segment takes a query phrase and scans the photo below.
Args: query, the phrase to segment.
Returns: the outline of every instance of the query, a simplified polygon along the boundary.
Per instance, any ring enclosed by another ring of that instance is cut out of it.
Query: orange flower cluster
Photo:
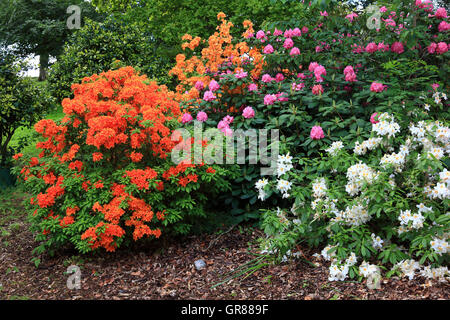
[[[54,205],[56,199],[64,194],[64,187],[62,187],[62,184],[64,179],[61,175],[57,180],[55,184],[47,189],[45,193],[41,193],[37,195],[37,199],[39,207],[43,208],[50,207]]]
[[[243,57],[247,56],[251,58],[255,67],[252,71],[252,76],[259,77],[263,67],[263,57],[260,48],[249,48],[246,42],[241,42],[233,44],[233,37],[230,33],[233,24],[225,19],[226,15],[221,12],[217,16],[221,23],[216,29],[219,31],[210,36],[207,42],[207,47],[203,48],[200,56],[194,55],[188,60],[184,54],[179,54],[176,58],[176,66],[168,73],[177,76],[180,82],[177,88],[176,99],[179,101],[185,101],[199,98],[199,92],[194,86],[197,81],[201,81],[206,85],[210,82],[210,78],[204,75],[207,69],[211,72],[216,72],[222,63],[230,61],[237,66],[235,71],[242,70]],[[185,35],[182,39],[188,41],[182,45],[183,50],[186,48],[194,49],[202,42],[200,38],[189,35]],[[245,32],[253,32],[253,26],[251,22],[247,20],[243,24],[247,31]]]
[[[100,222],[94,227],[90,227],[81,237],[82,240],[88,240],[90,244],[92,249],[95,249],[101,247],[105,248],[109,252],[115,251],[117,247],[117,243],[114,241],[114,237],[120,238],[125,235],[125,231],[118,225]]]
[[[144,189],[148,190],[149,188],[149,180],[155,179],[157,176],[157,172],[150,168],[146,168],[145,170],[140,169],[130,170],[132,171],[127,171],[126,174],[130,179],[132,184],[135,184],[138,188],[140,190]]]

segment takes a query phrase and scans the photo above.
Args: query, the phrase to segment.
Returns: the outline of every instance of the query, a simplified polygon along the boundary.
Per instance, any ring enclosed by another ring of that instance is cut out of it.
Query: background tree
[[[167,71],[170,67],[165,57],[155,54],[154,38],[142,25],[135,22],[124,22],[120,17],[110,16],[102,22],[87,20],[85,26],[70,36],[64,48],[63,53],[54,64],[50,67],[48,81],[48,90],[58,101],[71,96],[71,85],[80,81],[85,77],[100,73],[111,69],[114,62],[119,60],[121,65],[129,65],[139,69],[150,78],[158,79],[162,83],[170,82]]]
[[[39,79],[44,80],[46,76],[46,70],[48,66],[50,56],[56,56],[60,54],[64,43],[67,37],[73,31],[67,28],[67,19],[71,16],[67,12],[67,8],[71,5],[78,5],[81,9],[81,19],[88,17],[94,19],[100,19],[103,15],[98,14],[90,3],[83,0],[2,0],[0,3],[0,44],[6,47],[12,47],[15,54],[23,57],[32,54],[39,55],[40,59],[40,70]]]
[[[49,103],[48,97],[44,95],[41,89],[36,86],[32,79],[21,77],[20,73],[23,67],[19,61],[17,61],[17,57],[4,50],[0,50],[0,167],[4,167],[9,163],[12,152],[8,146],[14,133],[18,127],[23,126],[28,127],[34,124],[38,120],[44,109]]]

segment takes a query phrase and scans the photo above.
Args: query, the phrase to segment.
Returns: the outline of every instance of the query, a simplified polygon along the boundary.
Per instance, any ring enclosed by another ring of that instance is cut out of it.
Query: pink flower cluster
[[[345,68],[344,69],[345,81],[352,82],[353,82],[357,81],[356,76],[356,74],[352,66],[351,67],[350,65]]]
[[[323,86],[319,84],[320,85],[314,85],[312,88],[312,92],[314,95],[318,95],[323,93],[324,91]]]
[[[231,136],[233,133],[232,128],[231,130],[230,125],[233,121],[235,119],[231,116],[227,115],[218,123],[218,128],[223,134],[227,136]]]
[[[184,113],[181,120],[183,124],[185,124],[190,122],[194,119],[193,118],[189,113]]]
[[[247,119],[254,118],[255,116],[255,112],[253,108],[249,106],[248,106],[244,108],[242,113],[243,117]]]
[[[316,62],[312,62],[309,66],[309,71],[313,72],[316,78],[316,82],[323,82],[323,80],[322,76],[327,74],[325,67],[321,65]]]
[[[207,120],[208,118],[208,116],[206,112],[200,111],[197,115],[196,120],[197,118],[197,121],[203,122]]]
[[[432,42],[428,47],[427,49],[430,54],[435,54],[433,53],[439,54],[443,54],[447,52],[449,47],[445,42],[440,42],[436,44],[437,43]]]
[[[450,30],[450,23],[445,22],[447,21],[442,21],[438,26],[438,31],[441,32],[445,32],[449,30]]]
[[[314,140],[318,140],[323,138],[325,137],[324,134],[323,129],[319,126],[313,126],[310,132],[310,138]]]
[[[382,51],[385,52],[390,50],[393,52],[400,54],[404,52],[404,47],[402,43],[400,42],[394,42],[391,46],[391,47],[383,42],[377,44],[374,42],[372,42],[368,44],[364,50],[365,51],[369,53],[373,53],[378,51]]]
[[[383,91],[387,86],[386,86],[381,83],[375,82],[373,82],[370,87],[370,89],[372,92],[376,92],[378,93]]]

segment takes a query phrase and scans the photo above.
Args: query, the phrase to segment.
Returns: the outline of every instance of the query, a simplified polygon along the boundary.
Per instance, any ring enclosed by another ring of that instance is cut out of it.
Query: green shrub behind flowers
[[[191,142],[172,139],[172,134],[179,125],[180,108],[165,87],[149,82],[145,76],[140,76],[131,66],[82,79],[82,83],[73,85],[74,99],[64,99],[62,103],[65,116],[60,122],[45,119],[38,122],[34,128],[43,138],[36,145],[41,151],[39,158],[24,159],[21,153],[14,157],[21,165],[15,169],[20,175],[32,197],[29,205],[32,228],[40,245],[37,249],[38,253],[70,244],[83,253],[102,248],[112,252],[121,245],[144,238],[158,238],[163,234],[184,234],[190,231],[193,224],[200,225],[207,215],[211,197],[230,188],[224,177],[231,174],[230,170],[214,166],[184,163],[174,164],[171,159],[171,151],[181,141],[188,147]]]

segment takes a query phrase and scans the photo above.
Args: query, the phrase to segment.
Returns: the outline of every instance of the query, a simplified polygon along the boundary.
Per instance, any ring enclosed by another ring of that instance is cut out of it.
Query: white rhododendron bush
[[[443,280],[448,276],[448,268],[443,266],[448,262],[450,213],[448,209],[450,194],[450,171],[444,168],[443,161],[447,161],[450,148],[450,128],[438,120],[422,120],[401,126],[392,114],[382,113],[371,118],[372,130],[368,139],[356,142],[350,151],[340,140],[331,144],[320,159],[297,159],[289,155],[279,156],[278,179],[261,179],[255,184],[262,201],[270,190],[293,200],[290,207],[265,211],[264,228],[269,237],[264,243],[266,250],[277,254],[283,259],[300,255],[293,250],[296,244],[304,241],[312,245],[327,242],[327,246],[321,251],[321,257],[331,262],[329,280],[343,280],[357,276],[368,277],[379,272],[380,268],[388,271],[388,276],[396,272],[411,279],[416,275]],[[434,97],[437,105],[441,103],[441,99],[447,99],[446,95],[436,91]]]

